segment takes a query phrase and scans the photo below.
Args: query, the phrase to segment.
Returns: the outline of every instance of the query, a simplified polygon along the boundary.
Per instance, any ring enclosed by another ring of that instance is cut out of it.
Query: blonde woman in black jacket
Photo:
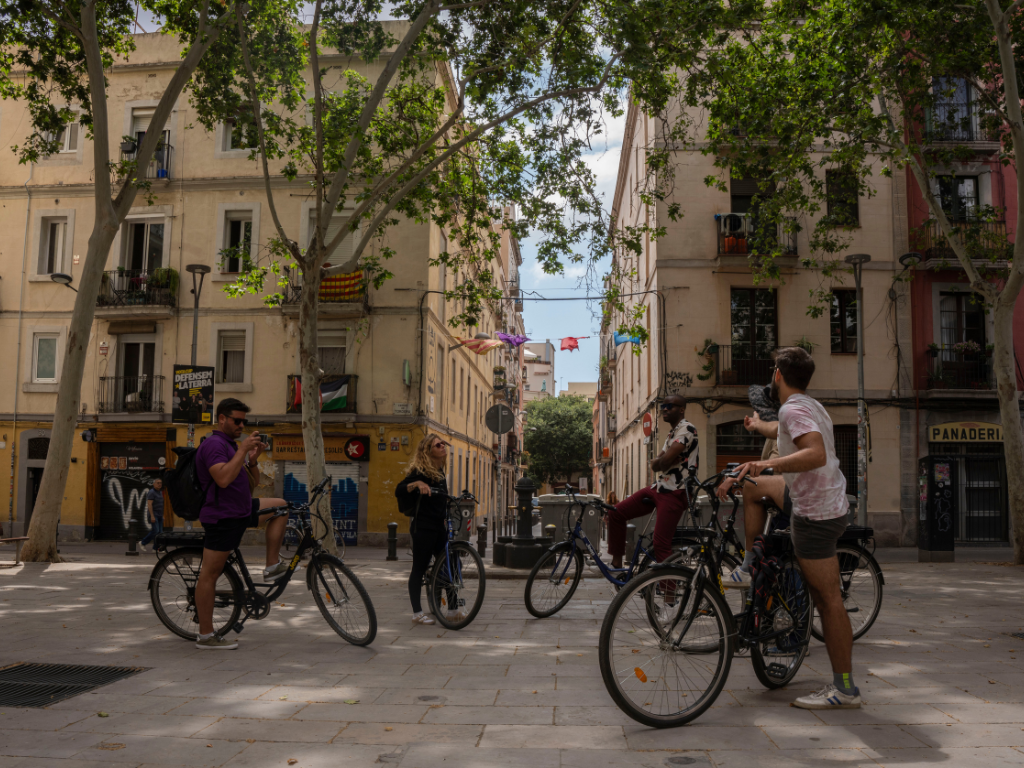
[[[410,465],[410,473],[396,488],[395,494],[401,508],[415,507],[418,501],[418,508],[410,524],[413,553],[413,565],[408,584],[413,613],[412,623],[430,625],[435,623],[434,619],[422,611],[421,600],[421,587],[432,556],[442,556],[447,538],[446,521],[446,497],[449,491],[444,471],[447,459],[447,443],[436,434],[430,433],[420,442]]]

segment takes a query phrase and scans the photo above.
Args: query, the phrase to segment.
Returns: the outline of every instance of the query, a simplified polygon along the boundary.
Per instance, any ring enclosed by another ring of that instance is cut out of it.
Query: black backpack
[[[175,514],[185,520],[194,521],[199,519],[201,509],[204,504],[209,486],[203,487],[199,480],[196,462],[197,448],[175,447],[173,451],[178,457],[175,466],[164,474],[164,485]]]

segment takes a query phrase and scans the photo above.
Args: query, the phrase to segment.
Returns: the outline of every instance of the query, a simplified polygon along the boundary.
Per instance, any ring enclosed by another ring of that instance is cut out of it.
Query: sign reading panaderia
[[[214,400],[214,367],[175,365],[173,369],[172,417],[173,423],[211,424]]]
[[[997,424],[973,422],[952,422],[927,427],[928,442],[999,442],[1003,441],[1001,426]]]

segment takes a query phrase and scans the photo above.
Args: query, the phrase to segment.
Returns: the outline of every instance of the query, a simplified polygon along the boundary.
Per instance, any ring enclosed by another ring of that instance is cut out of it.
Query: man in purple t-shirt
[[[258,431],[254,431],[240,442],[236,442],[246,424],[246,415],[251,409],[236,398],[228,398],[219,403],[216,410],[217,427],[201,444],[196,455],[196,468],[200,483],[208,490],[199,518],[204,528],[204,548],[202,564],[195,592],[199,629],[196,646],[201,649],[236,649],[237,641],[219,637],[214,633],[213,610],[216,584],[231,553],[238,547],[247,528],[258,527],[264,520],[269,520],[266,531],[267,566],[263,573],[265,581],[275,580],[287,573],[287,564],[280,561],[279,554],[288,519],[283,516],[271,518],[272,513],[260,514],[261,509],[286,505],[280,498],[252,498],[249,475],[259,482],[259,471],[256,463],[265,448]]]

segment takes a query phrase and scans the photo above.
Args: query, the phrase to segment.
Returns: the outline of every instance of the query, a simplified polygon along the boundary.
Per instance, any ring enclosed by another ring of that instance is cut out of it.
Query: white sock
[[[413,614],[413,619],[417,619],[424,616],[424,612],[420,611]]]
[[[205,640],[211,638],[215,633],[212,632],[208,634],[199,634],[198,637],[199,640]]]

